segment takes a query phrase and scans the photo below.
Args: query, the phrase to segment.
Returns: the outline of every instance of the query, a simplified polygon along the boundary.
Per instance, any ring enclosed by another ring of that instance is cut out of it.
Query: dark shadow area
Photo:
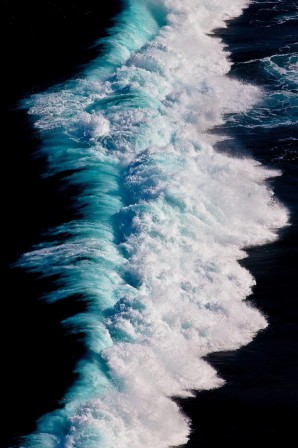
[[[0,32],[3,45],[1,56],[1,70],[2,88],[0,94],[2,135],[1,191],[1,238],[2,320],[1,331],[4,392],[1,396],[5,419],[2,424],[0,445],[4,448],[16,443],[18,438],[34,430],[36,419],[55,408],[75,378],[73,372],[77,359],[83,356],[82,336],[71,334],[60,324],[62,320],[85,309],[85,304],[81,297],[71,297],[62,302],[50,305],[43,303],[42,296],[55,287],[52,279],[41,279],[35,274],[30,274],[13,266],[19,256],[41,240],[49,227],[58,225],[77,217],[70,200],[77,195],[75,189],[64,185],[60,176],[42,178],[46,161],[35,154],[40,144],[39,137],[33,129],[25,111],[18,110],[19,101],[33,93],[77,75],[85,64],[97,55],[100,49],[92,46],[111,24],[111,18],[120,10],[121,2],[116,0],[101,2],[90,0],[44,0],[24,2],[17,0],[0,0]]]

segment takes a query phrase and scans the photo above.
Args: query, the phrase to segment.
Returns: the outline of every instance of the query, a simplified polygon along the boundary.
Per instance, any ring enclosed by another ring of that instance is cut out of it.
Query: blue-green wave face
[[[24,439],[23,448],[165,448],[185,444],[191,428],[171,396],[190,396],[193,390],[219,387],[223,382],[202,357],[211,352],[236,348],[250,341],[255,333],[266,326],[265,318],[255,309],[244,302],[254,283],[253,277],[237,262],[246,255],[242,248],[274,240],[277,229],[287,222],[287,213],[281,205],[275,202],[265,180],[279,173],[266,169],[250,158],[232,158],[214,150],[215,137],[208,134],[209,129],[224,122],[226,113],[233,117],[251,109],[257,101],[262,101],[262,93],[256,88],[227,77],[230,67],[222,42],[209,36],[212,29],[224,25],[224,20],[240,13],[246,1],[144,0],[129,0],[104,41],[105,54],[89,65],[81,77],[32,97],[25,102],[43,141],[41,150],[48,159],[48,177],[61,172],[67,183],[79,187],[75,205],[81,217],[49,230],[49,239],[21,257],[20,264],[29,269],[57,278],[56,289],[45,298],[51,303],[78,293],[88,305],[86,312],[72,317],[64,323],[85,335],[86,356],[76,364],[79,378],[66,395],[63,408],[41,418],[35,433]]]

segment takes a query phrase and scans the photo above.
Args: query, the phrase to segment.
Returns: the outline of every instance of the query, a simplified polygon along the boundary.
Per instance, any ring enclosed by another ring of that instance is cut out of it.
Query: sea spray
[[[56,276],[56,288],[45,297],[50,303],[78,293],[87,304],[87,311],[67,319],[64,324],[85,335],[86,355],[77,365],[79,378],[66,395],[62,408],[41,418],[34,433],[24,440],[23,447],[106,448],[150,447],[163,448],[187,443],[190,426],[171,396],[192,396],[192,391],[218,387],[224,383],[202,357],[214,351],[236,349],[250,341],[257,331],[266,327],[265,317],[245,301],[254,283],[253,277],[238,262],[247,255],[243,248],[275,240],[277,229],[287,223],[287,212],[275,199],[265,180],[280,173],[266,169],[250,158],[234,158],[214,150],[217,139],[207,134],[210,129],[224,122],[226,115],[246,113],[262,98],[260,89],[227,77],[231,65],[222,43],[209,35],[215,27],[224,26],[225,20],[240,13],[246,1],[224,1],[132,0],[127,2],[108,38],[104,40],[105,54],[91,63],[82,76],[30,98],[26,104],[43,141],[41,151],[48,159],[48,176],[62,172],[64,181],[80,190],[75,202],[79,217],[56,228],[49,229],[49,239],[22,256],[20,264],[45,276]]]

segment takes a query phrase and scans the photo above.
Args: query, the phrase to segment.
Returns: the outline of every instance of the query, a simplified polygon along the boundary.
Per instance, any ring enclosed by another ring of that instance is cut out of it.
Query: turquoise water
[[[26,438],[22,446],[82,448],[170,447],[186,443],[190,432],[190,424],[170,396],[192,396],[192,391],[220,387],[224,382],[203,358],[208,353],[239,348],[267,325],[265,317],[245,301],[255,281],[238,262],[246,256],[245,247],[263,244],[275,240],[278,229],[287,224],[287,210],[275,200],[266,180],[280,174],[278,170],[269,170],[251,158],[234,158],[214,150],[220,138],[207,132],[229,119],[235,121],[249,115],[255,106],[263,101],[264,94],[259,88],[228,77],[231,64],[222,43],[209,35],[213,29],[224,25],[224,20],[240,14],[246,2],[214,2],[132,0],[125,3],[124,10],[103,42],[106,52],[91,63],[81,76],[23,101],[42,139],[41,153],[46,156],[48,164],[45,176],[63,174],[65,183],[75,186],[79,193],[74,201],[79,217],[49,231],[46,240],[21,257],[19,265],[47,276],[56,276],[56,288],[44,298],[50,303],[78,293],[87,304],[87,311],[67,319],[64,323],[71,331],[83,333],[87,355],[77,363],[78,380],[68,391],[62,408],[41,418],[35,433]]]

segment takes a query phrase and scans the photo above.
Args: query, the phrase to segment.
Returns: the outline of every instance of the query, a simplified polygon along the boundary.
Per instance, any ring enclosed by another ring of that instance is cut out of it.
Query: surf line
[[[44,297],[49,303],[79,294],[87,305],[87,310],[62,322],[73,331],[82,332],[85,338],[86,357],[78,361],[79,378],[66,395],[61,408],[41,418],[34,433],[24,439],[22,447],[108,448],[147,447],[164,448],[186,444],[190,431],[190,424],[171,397],[193,395],[192,391],[220,387],[224,382],[202,357],[211,352],[236,349],[250,341],[256,333],[267,326],[264,316],[245,301],[255,281],[238,261],[246,256],[245,247],[263,244],[275,239],[279,228],[287,223],[287,211],[275,199],[265,180],[281,173],[265,168],[251,158],[236,158],[215,151],[216,137],[207,133],[215,126],[224,123],[226,114],[241,114],[252,108],[262,97],[260,89],[228,77],[230,66],[228,54],[220,40],[210,36],[213,29],[224,26],[227,19],[239,15],[248,2],[240,0],[226,1],[131,0],[124,3],[124,8],[107,37],[101,40],[106,52],[88,65],[82,76],[29,98],[24,102],[43,141],[41,151],[48,160],[47,177],[62,172],[65,182],[79,189],[75,204],[80,217],[48,231],[49,238],[24,255],[19,264],[44,275],[57,277],[55,290]]]

